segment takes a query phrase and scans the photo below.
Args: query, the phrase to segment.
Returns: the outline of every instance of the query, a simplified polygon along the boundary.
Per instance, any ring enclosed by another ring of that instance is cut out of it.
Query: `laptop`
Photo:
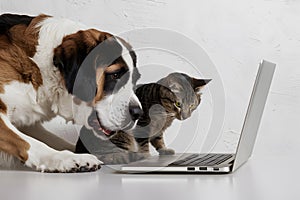
[[[185,153],[172,155],[152,156],[146,159],[124,165],[120,167],[120,172],[131,173],[171,173],[230,173],[236,170],[248,160],[252,153],[259,126],[263,112],[269,90],[275,69],[275,64],[264,60],[260,63],[259,68],[253,88],[250,100],[244,121],[237,148],[235,154],[213,153],[203,154]]]

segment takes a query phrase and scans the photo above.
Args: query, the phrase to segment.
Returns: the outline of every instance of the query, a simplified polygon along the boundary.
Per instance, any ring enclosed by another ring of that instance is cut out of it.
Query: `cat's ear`
[[[181,88],[181,85],[179,83],[175,82],[169,82],[168,87],[173,93],[180,93],[181,89],[180,91]]]
[[[203,87],[209,83],[212,79],[200,79],[192,78],[191,84],[195,92],[198,93]]]

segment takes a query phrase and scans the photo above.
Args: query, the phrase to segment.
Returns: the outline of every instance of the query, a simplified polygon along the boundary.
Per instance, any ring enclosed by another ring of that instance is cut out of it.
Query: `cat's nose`
[[[143,111],[140,106],[134,105],[129,105],[129,112],[133,121],[137,120],[143,115]]]
[[[184,120],[190,117],[191,115],[191,113],[189,112],[185,112],[181,113],[181,120]]]

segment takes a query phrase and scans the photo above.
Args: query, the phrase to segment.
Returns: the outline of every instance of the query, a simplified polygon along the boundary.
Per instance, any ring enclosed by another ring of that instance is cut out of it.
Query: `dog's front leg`
[[[50,147],[57,150],[68,150],[72,152],[75,152],[75,145],[72,144],[66,141],[62,138],[58,136],[58,133],[53,133],[44,128],[40,123],[38,123],[32,126],[18,128],[21,132],[42,142],[46,144]]]
[[[4,113],[0,113],[0,151],[2,151],[16,157],[27,166],[35,169],[42,172],[73,172],[90,171],[94,171],[100,168],[101,161],[98,160],[95,156],[88,154],[75,154],[71,152],[66,150],[62,151],[58,151],[35,139],[24,134],[12,125],[8,118]]]

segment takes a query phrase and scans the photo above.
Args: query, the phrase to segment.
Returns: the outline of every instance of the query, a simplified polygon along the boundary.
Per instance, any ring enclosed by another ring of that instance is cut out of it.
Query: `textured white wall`
[[[217,68],[223,79],[226,95],[226,103],[227,121],[216,149],[232,151],[232,144],[241,125],[242,115],[246,109],[241,109],[247,102],[247,96],[253,83],[258,63],[261,59],[266,59],[274,62],[278,65],[260,129],[255,152],[264,155],[294,153],[299,152],[300,148],[299,126],[300,111],[300,1],[294,0],[283,0],[279,1],[273,0],[229,0],[225,1],[219,0],[187,0],[183,1],[165,0],[120,0],[116,1],[100,0],[58,0],[48,1],[30,0],[26,1],[12,0],[0,0],[0,12],[23,13],[33,15],[41,13],[45,13],[56,16],[61,16],[82,22],[88,25],[117,34],[133,29],[149,27],[158,27],[173,30],[183,34],[195,41],[205,50]],[[202,141],[196,141],[190,150],[197,150]],[[170,144],[178,150],[184,149],[179,142]],[[153,74],[153,80],[158,80],[157,76]],[[171,133],[169,139],[172,139]]]

